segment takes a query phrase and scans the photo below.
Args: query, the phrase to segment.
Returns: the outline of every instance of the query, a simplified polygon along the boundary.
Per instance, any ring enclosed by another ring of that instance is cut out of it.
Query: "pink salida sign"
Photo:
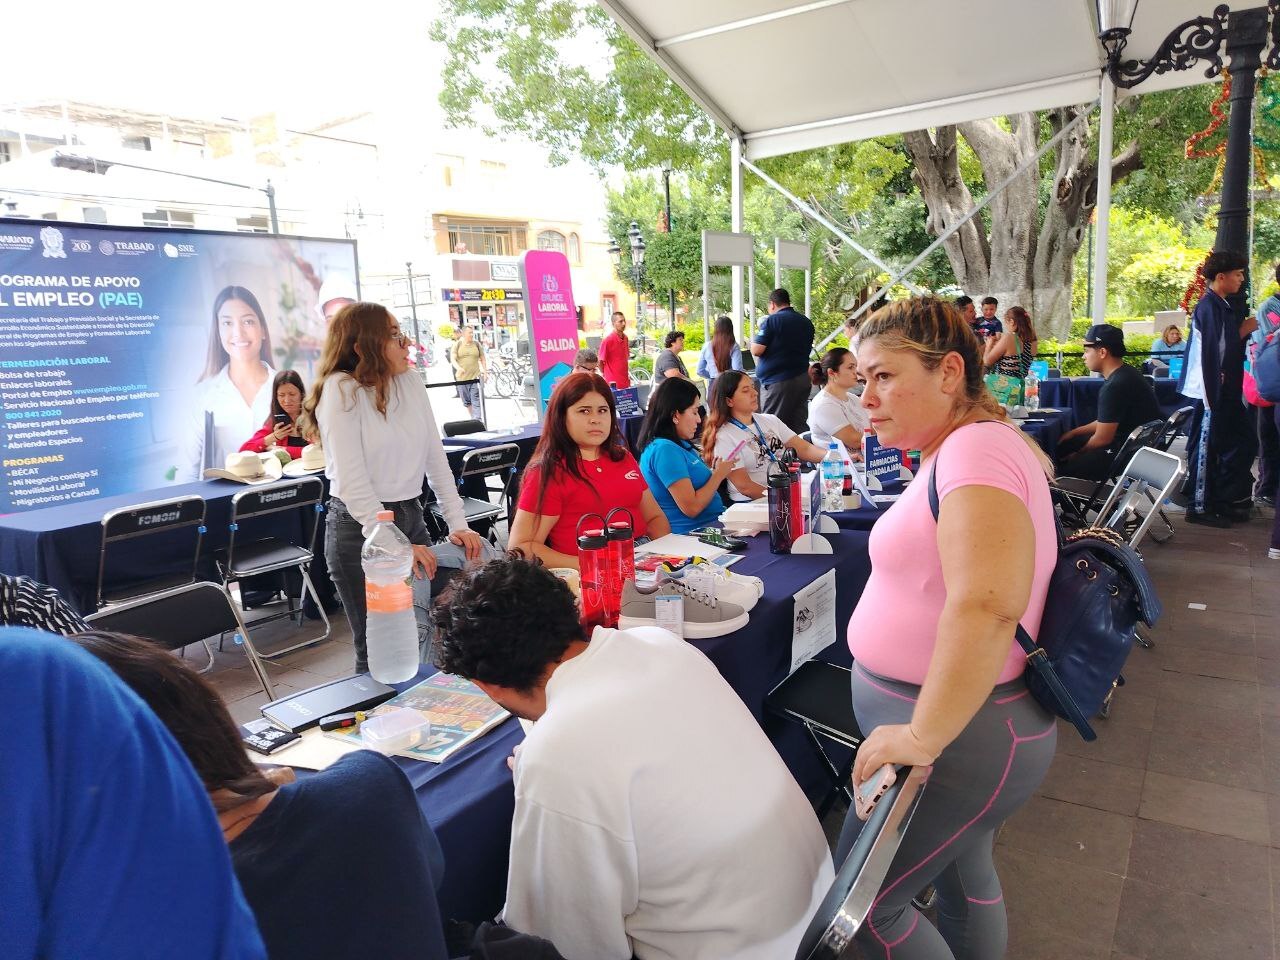
[[[524,253],[520,261],[520,276],[525,304],[540,416],[545,408],[556,382],[572,371],[574,359],[579,346],[576,308],[572,294],[569,264],[565,255],[554,251],[532,250]]]

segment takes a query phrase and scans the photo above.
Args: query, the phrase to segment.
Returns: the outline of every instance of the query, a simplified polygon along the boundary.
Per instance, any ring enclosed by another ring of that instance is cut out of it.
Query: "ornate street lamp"
[[[631,250],[636,298],[636,311],[637,333],[639,333],[643,316],[643,312],[641,296],[641,284],[644,258],[646,246],[637,222],[633,220],[627,233]]]
[[[1106,73],[1117,88],[1132,89],[1153,75],[1192,68],[1205,62],[1205,76],[1211,79],[1222,72],[1224,55],[1230,59],[1227,68],[1232,83],[1229,119],[1215,248],[1247,253],[1252,139],[1251,121],[1257,69],[1262,64],[1262,51],[1270,39],[1271,47],[1265,61],[1269,70],[1280,66],[1280,0],[1268,0],[1267,5],[1232,12],[1225,3],[1217,5],[1208,16],[1198,16],[1173,28],[1148,61],[1123,58],[1139,0],[1096,0],[1100,29],[1099,39],[1107,54]],[[1241,320],[1247,313],[1248,283],[1230,301]]]

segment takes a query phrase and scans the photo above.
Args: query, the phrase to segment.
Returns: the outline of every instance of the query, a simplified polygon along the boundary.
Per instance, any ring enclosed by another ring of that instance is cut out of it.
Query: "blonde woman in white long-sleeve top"
[[[423,593],[440,566],[456,567],[485,553],[485,541],[466,525],[462,504],[444,451],[424,385],[408,365],[409,343],[392,315],[381,305],[359,301],[341,309],[330,324],[316,382],[304,405],[304,417],[317,427],[323,448],[330,491],[324,544],[331,572],[352,630],[358,672],[367,671],[365,585],[359,552],[381,509],[393,510],[396,525],[413,544],[415,578],[423,584],[414,594]],[[429,480],[450,530],[448,542],[431,546],[420,502],[424,475]]]

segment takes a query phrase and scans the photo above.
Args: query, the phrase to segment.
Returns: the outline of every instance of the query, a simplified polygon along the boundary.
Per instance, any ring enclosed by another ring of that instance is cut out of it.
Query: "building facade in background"
[[[605,192],[585,167],[550,167],[543,151],[529,144],[495,141],[474,130],[425,130],[396,115],[368,112],[303,124],[272,114],[243,119],[178,117],[86,102],[53,101],[0,107],[0,215],[63,221],[266,233],[271,231],[267,184],[274,190],[279,233],[357,240],[362,296],[389,304],[411,330],[415,313],[423,339],[464,322],[474,325],[483,340],[494,346],[524,333],[517,260],[525,249],[559,249],[569,259],[584,335],[597,336],[615,308],[634,315],[635,299],[616,279],[603,229]]]

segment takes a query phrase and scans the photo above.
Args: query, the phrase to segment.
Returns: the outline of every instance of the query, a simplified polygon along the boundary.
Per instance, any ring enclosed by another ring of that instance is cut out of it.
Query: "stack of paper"
[[[768,530],[769,524],[767,499],[735,503],[726,509],[720,516],[720,521],[726,529],[745,535],[754,535]]]

